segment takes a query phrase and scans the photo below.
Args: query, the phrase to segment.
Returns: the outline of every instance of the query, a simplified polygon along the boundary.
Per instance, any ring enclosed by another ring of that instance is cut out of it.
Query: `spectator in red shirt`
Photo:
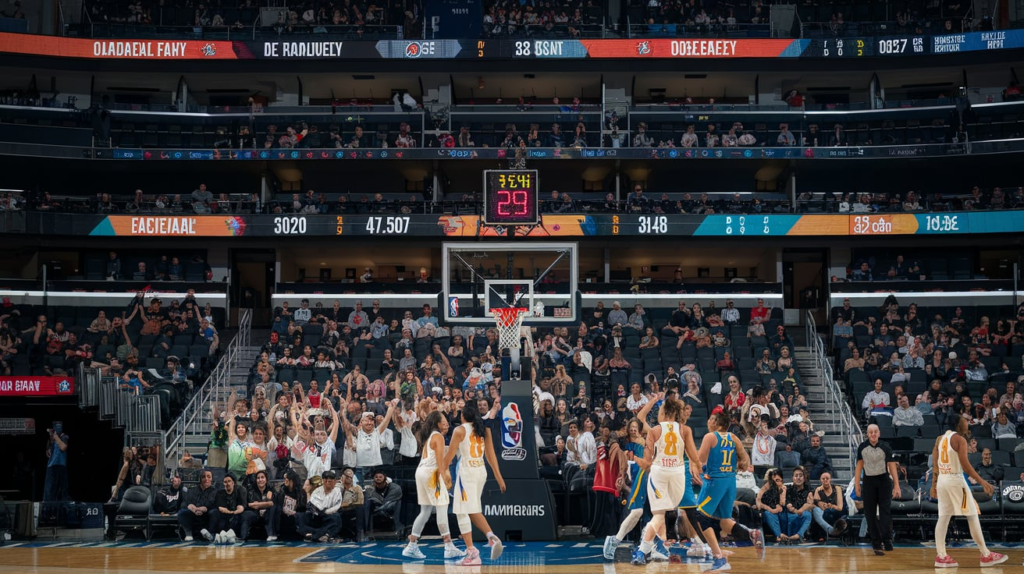
[[[764,299],[758,299],[756,307],[751,310],[750,317],[751,322],[761,323],[766,321],[770,314],[770,309],[764,306]]]
[[[746,401],[745,395],[741,389],[739,379],[735,376],[729,376],[727,380],[729,387],[729,391],[723,399],[723,405],[728,413],[739,412],[742,408]]]

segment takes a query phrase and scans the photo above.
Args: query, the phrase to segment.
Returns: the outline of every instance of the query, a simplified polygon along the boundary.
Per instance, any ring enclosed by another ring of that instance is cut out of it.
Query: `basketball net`
[[[521,336],[520,331],[523,319],[529,310],[525,308],[512,307],[492,308],[491,311],[494,315],[499,336],[499,359],[500,357],[500,349],[508,349],[510,358],[510,380],[520,380],[520,362]]]

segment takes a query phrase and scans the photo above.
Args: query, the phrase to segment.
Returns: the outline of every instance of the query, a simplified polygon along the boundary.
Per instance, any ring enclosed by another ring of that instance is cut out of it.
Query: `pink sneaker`
[[[982,568],[994,566],[1005,562],[1008,558],[1006,555],[994,552],[990,552],[989,556],[982,556],[980,559],[980,565]]]
[[[943,557],[936,557],[934,564],[934,568],[957,568],[959,565],[951,556],[947,555]]]
[[[466,551],[466,555],[459,563],[460,565],[467,566],[472,566],[481,565],[482,563],[479,550],[474,547]]]

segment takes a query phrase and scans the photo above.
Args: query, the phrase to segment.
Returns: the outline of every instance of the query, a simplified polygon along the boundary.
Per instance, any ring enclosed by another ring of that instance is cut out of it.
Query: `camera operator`
[[[62,432],[62,423],[54,421],[53,428],[47,429],[48,437],[46,452],[48,461],[45,478],[43,502],[70,500],[69,491],[69,484],[67,466],[67,450],[69,437]]]

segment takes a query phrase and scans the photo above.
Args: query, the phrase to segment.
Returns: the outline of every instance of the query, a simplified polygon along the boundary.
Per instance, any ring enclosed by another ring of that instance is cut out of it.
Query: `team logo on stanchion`
[[[1012,502],[1018,503],[1024,500],[1024,486],[1020,485],[1011,485],[1003,488],[1002,494],[1003,498],[1010,500]]]
[[[526,450],[522,446],[523,420],[518,405],[514,402],[510,402],[502,409],[502,431],[501,435],[503,451],[501,455],[502,459],[509,461],[523,461],[526,457]]]

